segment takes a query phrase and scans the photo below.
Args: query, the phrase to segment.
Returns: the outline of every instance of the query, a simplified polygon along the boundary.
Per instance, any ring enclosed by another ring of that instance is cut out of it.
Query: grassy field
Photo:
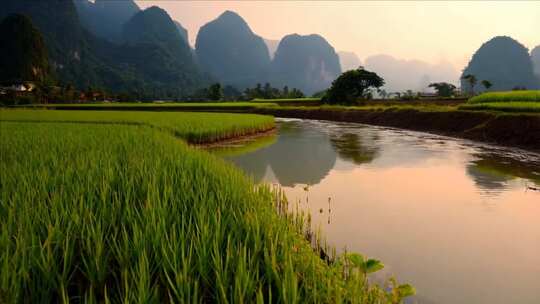
[[[531,90],[527,91],[517,91],[495,92],[490,92],[481,94],[470,99],[468,103],[481,103],[504,102],[540,102],[540,90],[534,91]]]
[[[484,103],[473,103],[460,105],[458,109],[463,110],[497,111],[508,112],[521,112],[536,113],[540,113],[540,102],[486,102]]]
[[[201,113],[177,112],[99,111],[79,111],[39,110],[5,110],[0,112],[0,120],[9,121],[59,122],[75,122],[121,124],[145,125],[171,132],[176,136],[184,139],[191,143],[206,143],[228,138],[242,136],[274,128],[274,119],[268,116],[245,114]]]
[[[228,126],[230,121],[243,121],[240,116],[220,114],[170,113],[176,116],[154,117],[154,122],[139,117],[143,112],[121,114],[114,112],[105,112],[2,111],[0,118],[1,139],[0,146],[0,303],[38,302],[119,302],[142,303],[177,302],[266,303],[398,303],[403,296],[413,293],[408,285],[396,285],[387,291],[367,283],[366,274],[380,268],[378,262],[353,254],[345,255],[329,265],[319,258],[302,235],[309,227],[304,217],[283,212],[288,208],[280,196],[263,185],[256,186],[238,169],[211,154],[191,147],[157,126],[165,121],[184,134],[200,134],[199,139],[211,140],[230,134],[227,128],[216,134],[215,125]],[[249,116],[254,120],[265,119],[259,116]],[[77,119],[87,123],[69,123]],[[4,121],[8,119],[27,122]]]

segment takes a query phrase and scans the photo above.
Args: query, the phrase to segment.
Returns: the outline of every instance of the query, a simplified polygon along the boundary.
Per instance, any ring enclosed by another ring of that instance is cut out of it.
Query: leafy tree
[[[372,93],[373,88],[380,92],[379,88],[385,84],[384,79],[377,75],[376,73],[368,71],[361,67],[359,69],[347,71],[340,76],[333,82],[331,87],[323,99],[323,102],[334,104],[353,104],[359,99],[367,99]]]
[[[264,98],[268,99],[272,98],[272,88],[270,84],[271,83],[266,83],[264,87],[264,89],[263,94]]]
[[[439,82],[441,83],[431,83],[428,87],[434,88],[436,91],[438,96],[443,97],[450,97],[455,95],[456,86],[452,84],[444,82]]]
[[[463,79],[467,81],[470,86],[471,94],[472,95],[474,95],[474,88],[477,82],[477,77],[471,74],[468,74],[464,76]]]
[[[401,99],[404,100],[414,100],[419,98],[418,93],[416,93],[409,89],[401,94]]]
[[[296,88],[291,89],[287,86],[284,87],[282,92],[280,89],[272,87],[269,83],[265,83],[264,89],[259,83],[255,88],[246,88],[244,92],[245,97],[249,100],[258,98],[261,99],[273,99],[294,98],[301,98],[305,97],[303,92]]]
[[[481,81],[482,87],[483,85],[485,89],[488,90],[494,85],[489,81],[487,80],[483,80]]]
[[[284,86],[283,91],[283,95],[288,96],[289,94],[289,90],[288,86]]]
[[[326,95],[327,91],[328,90],[324,90],[317,92],[312,95],[313,98],[322,98]]]
[[[242,92],[233,86],[229,85],[226,85],[223,89],[223,98],[226,100],[238,100],[242,98]]]
[[[304,93],[300,90],[296,88],[293,88],[291,92],[286,96],[282,96],[285,98],[303,98],[305,97]]]
[[[210,85],[209,89],[208,87],[207,98],[213,101],[218,101],[222,99],[223,97],[223,90],[220,83],[217,83]]]

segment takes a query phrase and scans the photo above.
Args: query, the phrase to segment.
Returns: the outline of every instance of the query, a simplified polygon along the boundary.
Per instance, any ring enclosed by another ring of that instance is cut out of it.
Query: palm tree
[[[473,75],[472,74],[468,74],[464,76],[463,79],[467,80],[470,86],[471,90],[471,95],[474,95],[474,86],[475,86],[477,82],[477,78]]]
[[[490,89],[492,87],[492,83],[490,81],[486,80],[482,80],[481,82],[482,86],[484,86],[486,90],[486,91]]]

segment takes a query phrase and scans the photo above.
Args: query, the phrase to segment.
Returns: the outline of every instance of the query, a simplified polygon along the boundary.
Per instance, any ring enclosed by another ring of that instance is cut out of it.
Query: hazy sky
[[[240,14],[248,23],[253,31],[264,38],[279,39],[290,33],[308,34],[317,33],[325,37],[337,51],[353,51],[363,60],[370,55],[388,54],[401,59],[418,59],[432,63],[449,62],[458,70],[463,69],[473,52],[484,42],[497,35],[509,35],[531,49],[540,43],[540,1],[358,1],[172,1],[135,1],[143,8],[156,5],[165,9],[172,17],[188,29],[191,43],[194,44],[198,30],[204,24],[214,19],[225,10],[231,10]]]

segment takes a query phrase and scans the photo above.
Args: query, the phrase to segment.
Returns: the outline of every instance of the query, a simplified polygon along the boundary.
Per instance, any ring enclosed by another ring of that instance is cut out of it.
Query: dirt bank
[[[540,153],[540,115],[520,114],[502,114],[487,112],[461,111],[422,111],[406,109],[398,110],[342,110],[320,109],[294,109],[262,108],[253,110],[253,113],[273,115],[277,117],[312,119],[362,123],[367,124],[400,128],[418,131],[422,131],[502,145],[507,146],[518,147]]]

